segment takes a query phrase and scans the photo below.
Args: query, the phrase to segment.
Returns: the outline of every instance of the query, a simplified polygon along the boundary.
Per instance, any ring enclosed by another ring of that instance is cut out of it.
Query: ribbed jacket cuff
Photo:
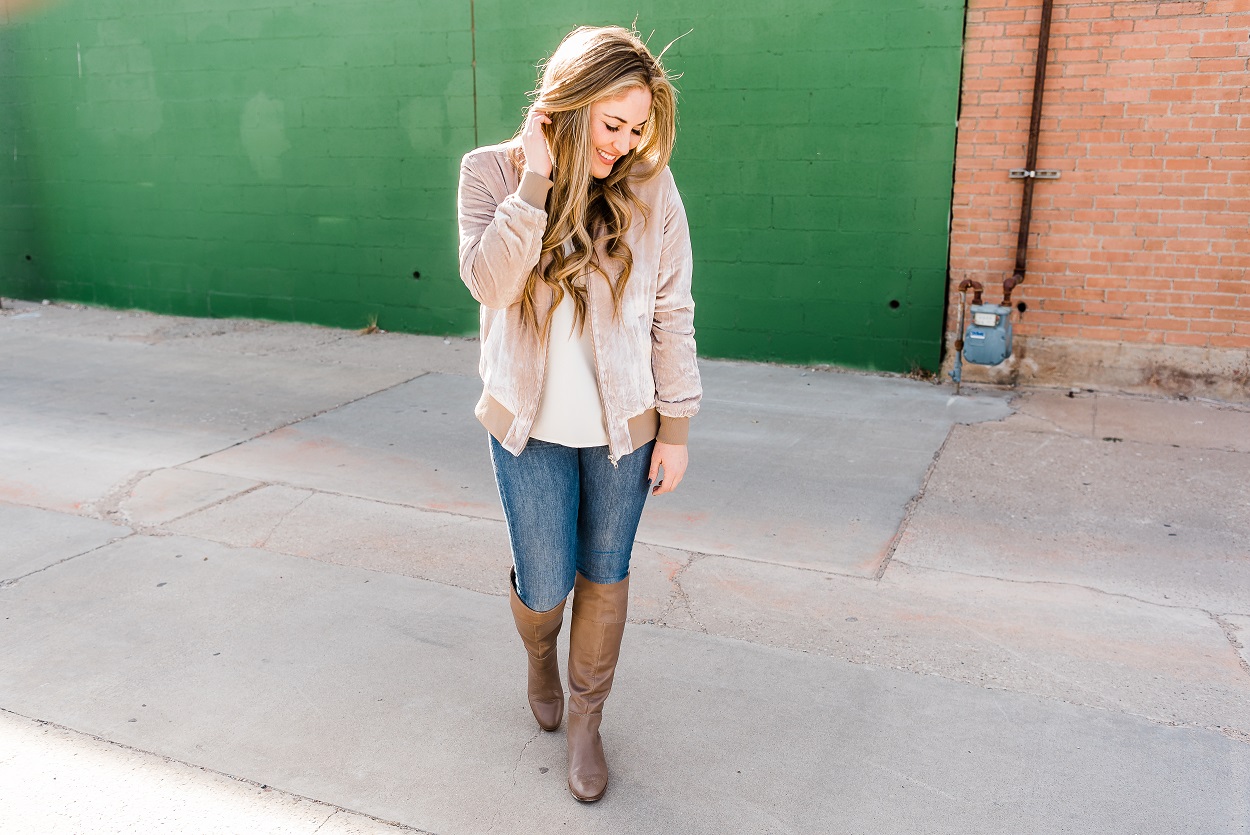
[[[661,443],[680,445],[687,445],[689,436],[690,418],[681,418],[669,417],[661,414],[657,439]]]
[[[527,169],[524,173],[516,194],[524,201],[532,206],[544,211],[548,192],[554,185],[553,181]]]

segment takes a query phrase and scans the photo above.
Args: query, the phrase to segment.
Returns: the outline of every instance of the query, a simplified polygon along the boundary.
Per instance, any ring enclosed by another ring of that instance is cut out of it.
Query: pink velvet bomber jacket
[[[686,214],[671,173],[667,170],[633,187],[637,197],[651,209],[649,219],[637,212],[625,237],[633,256],[633,268],[616,318],[610,288],[600,274],[587,275],[588,308],[597,379],[613,463],[654,438],[667,443],[685,444],[690,418],[698,411],[702,390],[695,348],[691,291],[692,259]],[[479,369],[485,389],[476,409],[477,417],[505,449],[517,456],[525,447],[540,404],[546,366],[547,342],[522,320],[520,300],[529,273],[538,261],[547,220],[545,205],[552,182],[528,170],[521,179],[507,155],[508,145],[495,145],[471,151],[462,161],[458,196],[460,273],[473,296],[480,304],[481,354]],[[553,303],[549,286],[539,281],[534,303],[540,323]],[[600,250],[599,261],[615,279],[622,269]]]

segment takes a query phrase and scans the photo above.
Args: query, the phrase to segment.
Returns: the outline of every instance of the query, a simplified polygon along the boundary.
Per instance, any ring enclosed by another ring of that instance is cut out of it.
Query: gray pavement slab
[[[140,525],[157,525],[170,522],[262,486],[259,482],[211,473],[207,473],[181,468],[168,468],[153,471],[136,483],[117,501],[117,515]]]
[[[511,557],[506,526],[501,522],[283,486],[268,486],[166,525],[165,530],[236,546],[262,548],[269,551],[431,580],[493,594],[506,594]]]
[[[1250,831],[1250,747],[1210,731],[1162,726],[1139,718],[712,636],[641,626],[630,627],[604,729],[614,780],[606,799],[591,808],[571,802],[564,787],[562,735],[537,732],[523,701],[522,655],[502,600],[423,581],[185,538],[135,536],[0,589],[10,619],[0,658],[0,697],[7,709],[298,794],[437,833],[548,830],[619,832],[1058,832],[1149,833]]]
[[[64,340],[78,344],[125,343],[158,347],[169,353],[212,355],[219,357],[267,357],[272,361],[311,366],[341,366],[399,371],[409,376],[432,370],[475,376],[479,354],[477,339],[387,333],[383,331],[367,334],[357,331],[295,323],[240,319],[208,319],[160,315],[138,310],[119,310],[70,304],[43,306],[13,301],[14,312],[2,314],[6,332],[24,340]]]
[[[414,831],[298,796],[288,794],[59,727],[0,712],[0,795],[0,830],[7,835],[125,835],[159,833],[263,833],[275,835],[394,835]]]
[[[458,375],[427,374],[413,380],[191,463],[189,469],[287,485],[487,518],[502,518],[489,459],[486,432],[472,415],[481,389],[479,381]]]
[[[1171,606],[1204,608],[1219,613],[1250,613],[1250,493],[1245,489],[1250,471],[1250,453],[1127,440],[1109,441],[1019,429],[1011,419],[1004,424],[956,427],[898,544],[894,559],[914,565],[1022,581],[1073,583]],[[1244,415],[1242,423],[1250,430],[1250,415]]]
[[[0,584],[39,570],[87,552],[130,534],[130,529],[104,521],[0,502]]]
[[[705,394],[692,444],[690,478],[697,479],[698,491],[683,490],[650,507],[639,533],[645,541],[686,550],[745,557],[872,576],[886,556],[906,509],[953,424],[1003,419],[1010,411],[1006,396],[996,392],[955,399],[948,390],[921,381],[724,362],[703,363]]]
[[[639,544],[632,560],[631,620],[715,634],[1062,699],[1077,704],[1118,710],[1164,721],[1250,733],[1250,681],[1219,622],[1200,609],[1163,606],[1065,583],[1026,583],[894,563],[882,581]],[[240,547],[250,547],[425,579],[493,595],[504,595],[510,556],[504,523],[307,490],[270,485],[166,525],[165,530]]]
[[[482,431],[470,415],[478,394],[475,342],[239,321],[209,321],[51,306],[0,315],[0,422],[0,570],[18,583],[0,584],[0,708],[344,808],[446,834],[544,830],[623,832],[1250,832],[1250,692],[1246,465],[1249,411],[1219,404],[1079,394],[964,392],[911,380],[733,363],[705,362],[706,404],[696,423],[690,477],[676,495],[650,501],[631,569],[631,627],[605,733],[615,771],[609,797],[596,807],[578,807],[563,788],[563,734],[537,734],[523,702],[524,664],[503,600],[508,552]]]
[[[1200,610],[1159,606],[1072,585],[1015,582],[893,564],[880,582],[716,557],[696,559],[679,577],[681,604],[700,628],[716,634],[1021,693],[1039,695],[1079,705],[1146,717],[1155,721],[1220,730],[1236,738],[1250,739],[1250,676],[1219,622]]]
[[[1088,392],[1075,392],[1070,395],[1051,391],[1030,391],[1020,394],[1014,404],[1013,425],[1045,432],[1055,432],[1094,439],[1113,438],[1157,444],[1173,444],[1184,447],[1250,452],[1250,407],[1243,404],[1229,404],[1195,400],[1169,400]]]
[[[955,398],[936,386],[919,382],[726,363],[703,363],[707,394],[692,455],[691,477],[699,478],[699,491],[685,490],[650,502],[639,533],[641,542],[708,553],[728,554],[872,575],[884,559],[909,503],[953,423],[1000,419],[1010,412],[1004,397],[991,395]],[[192,469],[500,520],[501,512],[486,451],[485,432],[470,415],[481,390],[478,380],[453,375],[431,374],[194,462]]]
[[[389,334],[363,336],[354,332],[287,324],[185,319],[140,313],[28,306],[24,312],[0,317],[0,368],[6,395],[0,406],[0,499],[69,512],[103,513],[113,511],[117,495],[135,475],[189,461],[417,376],[430,368],[473,372],[477,344],[464,339],[412,338]]]

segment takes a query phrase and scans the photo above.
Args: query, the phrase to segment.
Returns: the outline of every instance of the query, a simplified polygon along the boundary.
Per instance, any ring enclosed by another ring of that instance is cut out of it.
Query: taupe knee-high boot
[[[574,589],[568,670],[569,676],[569,711],[567,727],[569,787],[573,797],[584,802],[598,801],[606,791],[608,772],[599,731],[603,706],[611,689],[626,619],[629,578],[613,584],[595,584],[578,573]]]
[[[560,726],[564,711],[565,701],[556,648],[558,635],[561,627],[566,601],[562,600],[557,606],[546,612],[536,612],[528,608],[517,594],[513,572],[510,585],[511,608],[516,626],[525,646],[528,657],[528,701],[535,718],[542,730],[553,731]]]

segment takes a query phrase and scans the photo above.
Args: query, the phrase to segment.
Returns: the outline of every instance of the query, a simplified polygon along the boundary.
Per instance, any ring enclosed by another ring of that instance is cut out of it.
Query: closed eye
[[[615,126],[605,123],[605,127],[609,132],[614,133],[618,132],[621,126]],[[633,129],[632,132],[635,136],[641,136],[641,129]]]

